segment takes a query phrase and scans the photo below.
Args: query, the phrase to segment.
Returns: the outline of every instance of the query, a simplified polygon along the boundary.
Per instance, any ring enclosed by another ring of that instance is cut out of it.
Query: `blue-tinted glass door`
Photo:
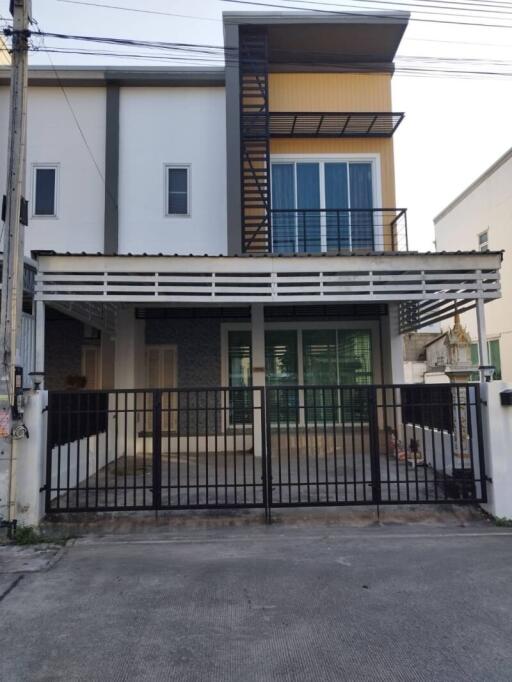
[[[299,252],[317,253],[322,251],[321,226],[321,214],[317,209],[321,208],[320,197],[320,163],[299,163],[296,165],[297,183],[297,239]]]
[[[373,212],[359,209],[373,209],[372,166],[370,163],[349,163],[349,170],[350,199],[351,215],[351,234],[352,244],[351,248],[356,249],[374,249],[375,245]]]
[[[326,214],[326,245],[328,251],[337,251],[351,248],[350,222],[348,209],[349,205],[348,176],[348,163],[325,163],[325,208],[329,209]]]
[[[298,419],[298,393],[289,389],[280,391],[278,386],[296,386],[298,382],[298,367],[297,330],[266,330],[265,335],[265,358],[266,380],[267,386],[275,388],[268,392],[268,412],[271,422],[289,422],[296,423]]]
[[[295,163],[273,163],[272,168],[272,226],[272,242],[273,252],[284,253],[294,253],[296,249],[296,216],[295,212],[296,207],[295,194]]]

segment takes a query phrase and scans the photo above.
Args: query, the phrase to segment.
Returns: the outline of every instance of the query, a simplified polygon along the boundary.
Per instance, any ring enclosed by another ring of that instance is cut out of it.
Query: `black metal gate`
[[[46,513],[99,511],[260,507],[268,512],[272,507],[463,502],[484,502],[486,498],[484,457],[478,384],[456,385],[273,386],[265,388],[220,388],[49,392],[46,479]]]

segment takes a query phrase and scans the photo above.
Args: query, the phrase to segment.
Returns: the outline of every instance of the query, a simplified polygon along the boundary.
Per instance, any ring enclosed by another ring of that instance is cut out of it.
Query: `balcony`
[[[350,209],[344,208],[330,209],[272,209],[270,213],[271,217],[270,244],[268,244],[266,232],[255,229],[247,243],[247,249],[254,252],[267,250],[277,254],[359,252],[379,251],[386,252],[408,251],[407,216],[406,209],[394,208]]]

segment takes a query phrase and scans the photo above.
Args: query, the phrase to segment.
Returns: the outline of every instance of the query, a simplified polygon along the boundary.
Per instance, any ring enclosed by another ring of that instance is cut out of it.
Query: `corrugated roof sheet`
[[[58,252],[50,250],[34,250],[32,253],[33,257],[46,256],[91,257],[111,257],[128,258],[151,257],[184,258],[239,258],[243,259],[252,258],[307,258],[332,257],[347,258],[365,256],[371,257],[380,256],[391,256],[402,257],[414,255],[427,256],[488,255],[504,255],[504,250],[482,252],[477,250],[465,251],[442,251],[438,252],[432,251],[425,252],[413,251],[402,251],[398,252],[382,251],[352,252],[348,253],[344,252],[300,253],[288,254],[256,253],[234,254],[230,255],[222,254],[175,254],[163,253],[132,253],[112,254],[100,252]]]

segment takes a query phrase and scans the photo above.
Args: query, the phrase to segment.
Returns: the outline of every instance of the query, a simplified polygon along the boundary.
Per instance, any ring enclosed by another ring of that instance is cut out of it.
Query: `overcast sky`
[[[461,191],[512,145],[512,77],[433,77],[395,74],[393,81],[393,109],[406,112],[406,117],[395,137],[397,204],[409,209],[409,227],[411,246],[421,249],[433,249],[433,217]],[[43,31],[176,42],[222,44],[221,11],[272,10],[268,7],[232,4],[218,0],[86,0],[102,6],[86,6],[58,0],[32,0],[33,14]],[[486,28],[411,21],[399,51],[400,57],[415,56],[446,57],[510,60],[512,65],[512,28]],[[67,54],[51,54],[54,64],[169,64],[164,61],[135,61],[127,57]],[[45,45],[84,49],[84,44],[47,38]],[[184,15],[176,16],[116,10],[105,5]],[[30,53],[31,64],[49,64],[47,54]],[[0,16],[8,17],[8,0],[0,0]],[[345,6],[356,4],[356,0],[345,0]],[[510,18],[502,20],[512,26],[512,10]],[[394,8],[405,0],[388,4]],[[360,8],[369,9],[368,5],[360,3]],[[100,46],[88,45],[94,49],[105,49]],[[424,6],[428,6],[428,0],[422,0]],[[133,48],[139,53],[147,50]],[[126,54],[130,48],[121,48]],[[338,0],[337,8],[344,3]]]

